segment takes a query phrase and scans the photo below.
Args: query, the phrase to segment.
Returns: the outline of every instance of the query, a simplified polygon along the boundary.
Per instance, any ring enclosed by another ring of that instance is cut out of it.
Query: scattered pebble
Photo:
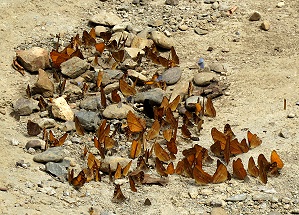
[[[249,20],[252,21],[257,21],[261,19],[261,14],[259,12],[255,12],[250,16]]]
[[[215,81],[217,81],[217,75],[215,73],[211,72],[199,72],[201,73],[197,73],[194,75],[194,79],[193,79],[195,84],[199,86],[206,86],[210,84]]]
[[[182,71],[180,67],[173,67],[175,68],[170,68],[168,69],[164,72],[163,72],[161,76],[162,76],[161,80],[165,81],[167,85],[172,85],[176,83],[180,80],[182,73]]]
[[[241,193],[243,194],[238,194],[227,198],[226,201],[236,202],[240,201],[244,201],[247,197],[247,194],[245,193]]]
[[[37,149],[41,149],[41,141],[39,140],[30,140],[26,143],[25,148],[27,149],[32,148]]]
[[[63,150],[63,148],[59,147],[52,147],[54,148],[50,148],[43,152],[34,156],[33,159],[36,162],[41,163],[54,162],[58,162],[62,161],[65,156],[65,154]]]
[[[261,27],[263,30],[268,31],[270,28],[270,22],[266,20],[262,22]]]

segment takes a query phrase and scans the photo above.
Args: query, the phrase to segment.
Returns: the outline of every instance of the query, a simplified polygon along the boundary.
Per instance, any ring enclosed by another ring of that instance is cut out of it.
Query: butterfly
[[[139,118],[131,111],[129,111],[127,115],[127,123],[129,128],[131,132],[135,133],[142,132],[146,129],[145,121],[141,118]]]
[[[120,185],[117,184],[116,186],[115,184],[115,188],[112,200],[110,200],[114,203],[121,203],[125,201],[126,199],[126,198],[123,194],[121,190]]]
[[[247,175],[247,174],[246,170],[245,170],[241,159],[239,157],[238,159],[233,161],[233,173],[236,178],[242,180],[244,180]]]

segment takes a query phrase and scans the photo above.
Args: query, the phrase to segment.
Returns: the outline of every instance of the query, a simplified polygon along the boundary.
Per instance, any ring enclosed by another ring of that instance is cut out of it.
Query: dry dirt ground
[[[206,120],[199,143],[207,148],[211,143],[210,128],[215,127],[221,130],[226,123],[230,124],[239,139],[245,137],[245,128],[249,128],[253,133],[257,133],[264,142],[261,146],[239,157],[246,160],[251,156],[256,157],[262,152],[268,157],[274,148],[281,156],[285,164],[280,176],[270,179],[266,187],[275,189],[278,193],[268,194],[278,198],[278,202],[272,201],[252,201],[250,197],[259,193],[260,182],[252,178],[249,182],[232,181],[218,185],[198,186],[184,178],[176,176],[171,177],[168,185],[164,187],[154,186],[144,186],[136,193],[132,193],[127,184],[123,191],[129,200],[120,205],[111,202],[113,185],[105,182],[94,184],[88,183],[78,192],[68,185],[56,181],[38,169],[43,165],[32,162],[33,155],[24,152],[23,148],[27,141],[25,126],[21,126],[8,114],[12,111],[11,103],[24,94],[30,75],[23,77],[11,67],[12,59],[15,55],[15,48],[22,44],[32,44],[35,40],[47,43],[57,32],[73,35],[82,29],[87,29],[87,19],[94,13],[101,9],[114,11],[114,7],[119,4],[126,4],[118,1],[107,3],[95,0],[60,0],[54,1],[22,0],[0,0],[0,36],[2,40],[0,50],[0,62],[1,74],[0,83],[1,97],[0,106],[1,110],[0,143],[0,187],[9,187],[7,192],[0,191],[0,214],[87,214],[91,205],[102,214],[114,213],[119,214],[209,214],[212,208],[207,199],[224,199],[235,194],[247,193],[249,197],[244,202],[227,202],[222,206],[228,214],[266,214],[272,211],[288,214],[299,208],[298,152],[299,148],[298,122],[299,108],[296,103],[299,99],[298,59],[299,43],[299,2],[295,0],[287,0],[282,8],[276,8],[278,1],[269,1],[257,0],[251,1],[227,0],[228,5],[238,5],[238,10],[229,18],[221,18],[211,26],[207,35],[199,37],[192,29],[182,32],[173,33],[176,43],[176,47],[183,68],[196,63],[200,56],[209,62],[219,61],[229,66],[228,80],[231,84],[228,90],[229,95],[216,99],[214,103],[217,111],[217,118],[210,120]],[[262,20],[269,20],[271,24],[270,31],[264,31],[259,28],[261,21],[249,23],[248,18],[255,9],[262,14]],[[41,181],[57,190],[53,196],[37,191],[37,184]],[[22,159],[31,164],[29,169],[15,168],[15,162]],[[144,17],[142,13],[137,17],[133,17],[132,21],[146,25],[150,17]],[[199,194],[196,198],[190,198],[188,193],[195,188]],[[12,146],[10,141],[14,138],[20,142],[20,146]],[[145,198],[151,199],[152,206],[143,206]],[[240,33],[240,42],[233,42],[236,32]],[[148,4],[163,5],[162,0],[148,2]],[[189,1],[182,0],[177,7],[189,5]],[[279,137],[280,130],[284,132],[288,138]],[[283,99],[287,100],[287,109],[283,109]],[[199,0],[194,7],[202,7],[203,3]],[[216,48],[211,52],[206,51],[209,46]],[[294,114],[295,118],[287,118],[288,114]],[[70,192],[69,196],[62,195],[65,191]],[[228,53],[223,53],[222,49],[229,49]],[[203,195],[208,190],[212,194]]]

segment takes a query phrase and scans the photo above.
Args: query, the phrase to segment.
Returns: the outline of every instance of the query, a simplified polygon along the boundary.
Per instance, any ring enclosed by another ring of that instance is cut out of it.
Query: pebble
[[[189,188],[188,192],[189,196],[193,199],[197,199],[196,198],[198,195],[198,188],[194,187],[190,187],[192,188]]]
[[[109,26],[114,26],[122,23],[122,19],[120,18],[115,14],[111,12],[107,12],[106,10],[102,10],[97,14],[90,18],[90,22],[100,25]]]
[[[170,68],[163,72],[161,76],[161,80],[166,82],[167,85],[172,85],[176,83],[180,80],[182,73],[182,71],[180,67],[173,67],[175,68]]]
[[[220,207],[214,207],[213,209],[212,207],[211,214],[212,215],[227,215],[226,211],[222,208]]]
[[[40,69],[45,69],[50,67],[49,55],[47,50],[39,47],[32,47],[31,49],[25,50],[20,50],[16,51],[16,54],[18,62],[28,71],[31,72],[35,72],[39,70]]]
[[[277,3],[276,7],[279,8],[280,8],[284,7],[285,3],[283,1],[278,3]]]
[[[208,196],[213,194],[213,190],[209,189],[205,188],[207,189],[202,189],[200,192],[201,196],[202,195]]]
[[[54,85],[52,81],[49,78],[47,74],[43,69],[39,69],[38,72],[38,79],[36,83],[35,83],[33,88],[32,89],[33,92],[37,94],[41,94],[45,97],[52,97],[53,95],[54,89]]]
[[[270,202],[273,203],[278,203],[279,202],[279,198],[275,196],[271,196],[270,198]]]
[[[199,73],[198,73],[194,75],[194,79],[193,79],[195,84],[199,86],[207,86],[218,79],[216,74],[212,72],[201,72]]]
[[[125,23],[121,23],[116,25],[112,28],[112,32],[123,32],[127,27],[129,23],[127,22],[123,22]]]
[[[293,118],[297,116],[293,113],[290,113],[286,116],[289,118]]]
[[[63,130],[61,131],[68,132],[75,130],[75,122],[73,121],[66,121],[63,125],[61,129]]]
[[[268,31],[270,28],[270,22],[266,20],[264,21],[263,21],[261,25],[261,29],[266,30],[264,31]]]
[[[94,111],[98,110],[101,106],[101,96],[89,96],[87,97],[82,100],[81,101],[79,107],[82,109]]]
[[[106,27],[102,26],[96,26],[95,29],[96,36],[100,37],[100,34],[103,32],[107,32],[107,31]]]
[[[217,198],[218,199],[213,199],[210,201],[210,205],[214,207],[222,207],[226,205],[226,202],[224,200]]]
[[[67,166],[66,167],[66,163],[60,163],[48,162],[47,164],[46,162],[45,168],[47,172],[51,173],[51,174],[60,178],[65,178],[67,175],[67,169],[66,169],[69,165],[69,161]]]
[[[199,99],[200,104],[203,104],[203,99],[205,99],[201,96],[191,96],[187,98],[185,102],[185,107],[188,109],[194,110],[196,102],[197,104]]]
[[[241,193],[243,194],[238,194],[227,198],[226,201],[236,202],[239,201],[243,201],[247,198],[247,194],[245,193]]]
[[[83,127],[86,130],[90,131],[94,131],[96,129],[98,121],[100,120],[97,113],[92,111],[87,111],[83,109],[75,113],[75,117],[76,115],[80,123]]]
[[[144,75],[134,70],[130,69],[126,71],[128,72],[127,73],[129,77],[137,78],[138,79],[144,82],[144,81],[148,81],[148,78]]]
[[[29,148],[27,151],[27,153],[31,154],[35,154],[36,152],[37,151],[33,148]]]
[[[106,69],[108,70],[104,70],[103,79],[102,77],[102,82],[103,86],[105,86],[109,84],[113,83],[117,81],[118,83],[119,79],[125,74],[120,70],[116,70]],[[97,77],[97,73],[96,76],[94,77]]]
[[[282,215],[280,212],[276,211],[272,211],[267,214],[269,215]]]
[[[152,27],[158,27],[163,25],[164,23],[165,22],[161,19],[156,19],[158,20],[154,20],[148,23],[149,26]]]
[[[143,50],[139,48],[125,47],[124,49],[126,52],[130,57],[131,58],[133,59],[137,57],[139,52],[140,54],[144,55],[144,51]]]
[[[265,201],[269,200],[269,195],[263,194],[256,194],[252,196],[252,200],[255,201]]]
[[[179,28],[181,31],[186,31],[188,28],[188,26],[186,25],[180,25]]]
[[[165,91],[159,88],[155,88],[144,92],[139,92],[135,95],[134,100],[134,101],[138,103],[142,103],[147,99],[153,103],[159,105],[160,105],[163,99],[164,94],[165,96]]]
[[[20,143],[17,139],[13,138],[11,140],[11,145],[14,146],[18,146]]]
[[[227,71],[223,64],[219,63],[214,62],[216,63],[211,63],[209,64],[210,70],[215,72],[218,73],[226,73]]]
[[[299,208],[296,208],[291,210],[291,214],[299,214]]]
[[[70,107],[67,103],[66,101],[63,97],[59,97],[57,98],[52,100],[52,113],[55,118],[58,118],[67,121],[73,121],[74,117],[74,114]]]
[[[33,160],[36,162],[41,163],[54,162],[58,162],[62,161],[65,156],[65,151],[64,153],[63,148],[59,147],[52,147],[54,148],[50,148],[43,152],[34,156]]]
[[[89,66],[89,64],[84,60],[80,59],[80,58],[75,56],[70,59],[66,61],[61,64],[61,73],[71,78],[76,78],[84,73],[85,73]]]
[[[219,8],[219,3],[217,1],[213,3],[211,7],[211,8],[215,10]]]
[[[64,89],[64,94],[70,94],[81,95],[82,93],[82,91],[80,87],[76,85],[71,83],[68,81],[66,81],[65,90]],[[81,83],[78,84],[82,85],[82,81]]]
[[[26,143],[25,147],[28,151],[29,148],[40,149],[41,149],[41,147],[42,145],[40,140],[30,140]]]
[[[106,94],[110,94],[113,90],[117,89],[118,91],[119,87],[119,82],[114,82],[114,83],[106,85],[104,89],[104,91]],[[121,93],[120,97],[122,95]]]
[[[47,193],[46,194],[51,196],[56,194],[56,190],[55,192],[54,188],[50,187],[42,187],[44,188],[40,188],[39,191],[43,193]]]
[[[261,19],[261,14],[260,13],[256,11],[257,12],[255,12],[250,16],[249,20],[252,21],[257,21]]]
[[[165,3],[165,4],[173,6],[175,6],[179,4],[179,0],[166,0]]]
[[[189,82],[185,80],[182,80],[176,84],[172,92],[170,99],[170,101],[173,101],[179,94],[181,98],[181,101],[183,97],[184,99],[184,94],[185,96],[188,92],[188,90]]]
[[[132,110],[130,111],[134,112],[134,110],[131,106],[124,104],[118,105],[120,104],[110,104],[112,105],[108,105],[103,112],[103,117],[110,119],[122,119],[126,118],[129,111]]]
[[[195,27],[194,32],[199,35],[204,35],[208,34],[208,30],[205,30],[200,28],[196,28]]]
[[[41,118],[37,120],[36,123],[42,128],[52,128],[56,126],[57,124],[55,120],[51,118]]]
[[[19,115],[24,116],[29,115],[35,111],[39,110],[38,103],[38,101],[32,99],[20,98],[16,100],[13,105],[14,111],[15,112]]]
[[[152,31],[151,34],[151,38],[157,46],[162,47],[160,48],[171,49],[172,46],[174,46],[174,42],[172,38],[167,37],[164,33],[157,31]]]

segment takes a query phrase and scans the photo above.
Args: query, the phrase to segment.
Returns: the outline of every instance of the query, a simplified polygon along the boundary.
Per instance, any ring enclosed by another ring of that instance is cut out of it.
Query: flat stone
[[[261,29],[266,30],[264,31],[268,31],[270,28],[270,22],[266,20],[264,21],[263,21],[261,25]]]
[[[133,113],[134,111],[134,110],[131,106],[124,104],[118,105],[120,104],[112,104],[108,106],[107,106],[103,112],[103,116],[106,118],[111,119],[123,119],[127,117],[127,113],[131,110]]]
[[[227,71],[223,64],[219,63],[210,63],[209,66],[210,70],[218,73],[226,73]]]
[[[134,100],[135,102],[139,103],[143,103],[146,99],[158,105],[161,104],[161,103],[163,99],[164,94],[165,96],[165,91],[159,88],[155,88],[144,92],[139,92],[135,95]]]
[[[116,25],[112,28],[112,32],[123,32],[127,27],[129,23],[127,22],[123,22],[125,23],[121,23]]]
[[[195,27],[194,32],[199,35],[204,35],[208,34],[208,30],[205,30],[200,28],[196,28]]]
[[[112,12],[109,12],[105,10],[100,10],[98,14],[96,14],[92,17],[90,18],[90,22],[92,22],[99,25],[110,26],[114,26],[122,23],[122,19],[117,16],[117,15]]]
[[[110,84],[109,84],[105,86],[104,90],[106,94],[110,94],[113,90],[117,89],[118,91],[119,87],[119,82],[115,82]]]
[[[78,119],[81,124],[85,130],[94,131],[96,129],[98,121],[100,120],[97,113],[92,111],[81,110],[77,112],[76,111],[75,115]]]
[[[55,120],[51,118],[41,118],[37,120],[36,123],[42,128],[52,128],[56,126],[57,124]]]
[[[216,208],[212,208],[211,213],[211,215],[227,215],[226,211],[222,208],[220,207],[214,207]]]
[[[207,86],[212,83],[212,82],[217,81],[217,75],[215,73],[209,72],[202,72],[198,73],[194,75],[194,79],[193,79],[195,84],[199,86]]]
[[[266,201],[270,199],[269,196],[270,195],[264,194],[256,194],[252,196],[252,200],[255,201]]]
[[[26,143],[25,147],[28,151],[29,148],[40,149],[41,149],[41,141],[39,140],[30,140]]]
[[[52,113],[55,118],[58,118],[62,120],[69,121],[73,121],[74,117],[74,114],[72,110],[63,97],[59,97],[55,99],[53,99],[52,104]]]
[[[99,110],[97,109],[101,107],[101,96],[89,96],[85,98],[80,102],[79,108],[80,107],[82,109],[94,111]]]
[[[52,147],[54,148],[50,148],[43,152],[34,156],[33,160],[36,162],[42,163],[53,162],[58,162],[62,161],[65,156],[65,152],[64,152],[62,147]]]
[[[75,56],[66,61],[61,64],[61,73],[71,78],[76,78],[84,73],[85,73],[89,66],[89,64],[84,60],[80,59],[80,58]]]
[[[282,215],[280,212],[276,211],[272,211],[267,214],[268,215]]]
[[[158,31],[154,31],[152,32],[151,33],[151,37],[155,44],[160,47],[163,48],[167,49],[171,49],[172,46],[174,46],[174,42],[172,38],[167,37],[164,33]]]
[[[154,20],[150,22],[149,23],[148,25],[152,27],[158,27],[163,25],[164,23],[165,22],[161,19],[157,19],[155,20]]]
[[[245,193],[241,193],[243,194],[238,194],[227,198],[226,201],[236,202],[240,201],[244,201],[247,197],[247,194]]]
[[[32,47],[31,49],[27,50],[22,50],[16,51],[16,53],[17,59],[20,63],[27,71],[31,72],[35,72],[39,70],[40,69],[45,69],[50,67],[49,55],[47,50],[39,47]]]
[[[161,79],[163,82],[164,80],[167,85],[172,85],[176,83],[180,80],[182,73],[182,71],[180,67],[173,67],[175,68],[170,68],[163,72],[161,76]]]
[[[120,70],[114,70],[106,69],[108,70],[104,70],[103,79],[102,77],[102,82],[103,86],[105,86],[109,84],[113,83],[117,81],[118,83],[119,79],[125,74]],[[97,78],[97,75],[96,76]]]
[[[45,97],[52,97],[53,95],[54,89],[54,85],[52,81],[49,78],[47,74],[43,69],[39,69],[38,72],[38,79],[33,88],[33,92],[37,94],[41,94]]]
[[[53,175],[58,177],[60,178],[64,178],[66,177],[68,172],[67,171],[66,162],[55,163],[53,162],[47,162],[45,166],[45,170]],[[68,167],[70,162],[68,160]]]
[[[192,97],[188,97],[185,102],[185,104],[186,108],[190,110],[194,110],[195,108],[195,104],[198,103],[198,99],[201,105],[203,104],[203,99],[205,99],[201,96],[190,96]]]
[[[257,21],[261,19],[261,14],[260,13],[256,11],[257,12],[255,12],[250,16],[249,20],[252,21]]]
[[[137,78],[139,80],[144,82],[149,80],[148,79],[145,75],[144,75],[139,72],[138,72],[134,70],[131,69],[127,70],[129,78],[130,77]]]
[[[38,101],[32,99],[20,98],[18,100],[17,99],[13,105],[14,111],[15,112],[20,115],[23,116],[29,115],[35,111],[39,110],[38,103]]]

